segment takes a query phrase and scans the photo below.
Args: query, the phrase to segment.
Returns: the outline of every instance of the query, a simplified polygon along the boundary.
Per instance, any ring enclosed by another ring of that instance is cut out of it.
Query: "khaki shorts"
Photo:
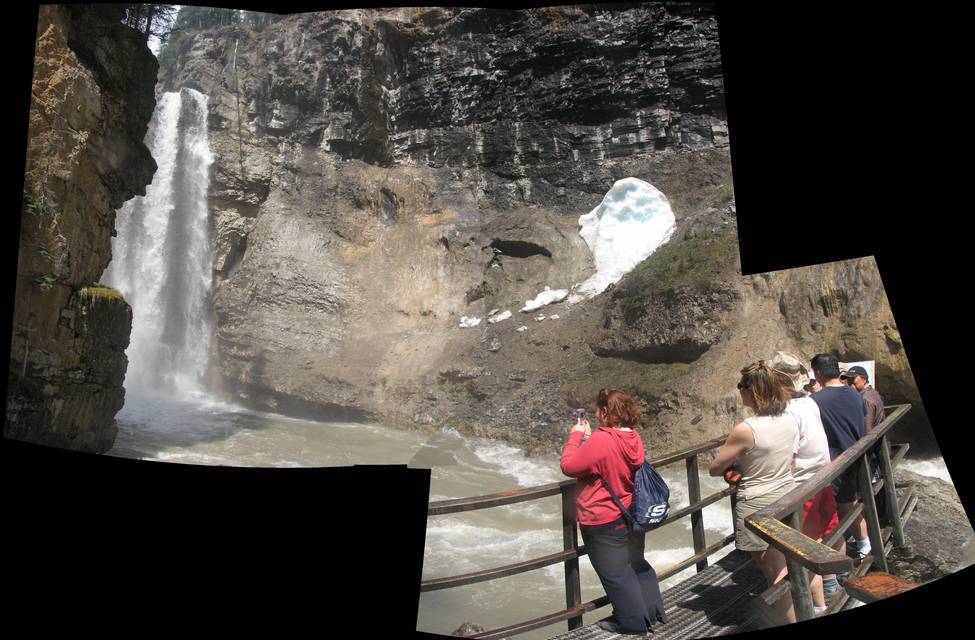
[[[776,490],[747,500],[738,500],[735,507],[735,519],[736,533],[735,540],[736,548],[740,550],[761,552],[767,549],[769,544],[745,526],[744,518],[761,509],[770,505],[793,489],[795,485],[790,484]]]

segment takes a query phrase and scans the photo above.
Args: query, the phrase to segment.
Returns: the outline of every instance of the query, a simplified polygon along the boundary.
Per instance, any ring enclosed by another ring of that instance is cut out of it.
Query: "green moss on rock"
[[[126,302],[123,296],[117,289],[105,286],[98,285],[94,286],[84,287],[79,290],[79,295],[94,298],[96,298],[115,300]]]
[[[714,192],[710,201],[710,206],[716,209],[722,209],[730,203],[734,196],[733,186],[729,183],[722,183],[714,188]]]
[[[566,383],[563,388],[566,396],[583,401],[594,398],[598,390],[604,387],[617,388],[650,402],[663,396],[674,388],[676,381],[689,374],[694,365],[686,363],[660,363],[652,364],[612,357],[595,357],[576,379]]]
[[[634,269],[620,284],[618,295],[625,306],[640,304],[680,285],[702,291],[711,289],[714,283],[725,280],[740,268],[737,237],[730,225],[723,225],[716,230],[686,238],[674,243],[666,244]]]

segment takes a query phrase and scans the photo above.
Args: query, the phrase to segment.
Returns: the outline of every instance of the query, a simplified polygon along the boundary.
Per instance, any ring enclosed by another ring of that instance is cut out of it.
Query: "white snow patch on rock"
[[[527,331],[528,327],[524,325],[522,325],[516,329],[516,331],[521,332]]]
[[[560,302],[568,296],[569,292],[567,289],[552,290],[550,287],[546,286],[544,291],[538,294],[533,300],[526,302],[525,306],[519,310],[522,312],[530,312],[552,303],[556,302]]]
[[[462,316],[459,326],[462,328],[467,328],[474,327],[480,324],[481,319],[477,317],[472,317]]]
[[[508,319],[513,315],[509,309],[505,311],[488,318],[488,322],[492,324]]]
[[[675,230],[675,217],[665,195],[647,182],[634,178],[626,178],[616,182],[596,208],[579,218],[580,234],[592,252],[596,266],[596,273],[576,287],[568,302],[574,303],[601,293],[610,285],[617,282],[670,238]]]

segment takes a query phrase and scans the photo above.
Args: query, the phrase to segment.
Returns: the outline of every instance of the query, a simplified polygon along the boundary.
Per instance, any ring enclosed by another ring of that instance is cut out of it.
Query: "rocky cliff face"
[[[121,407],[131,313],[129,305],[114,291],[94,286],[110,259],[115,209],[135,194],[143,194],[156,166],[142,142],[154,104],[153,89],[157,63],[136,32],[121,25],[117,8],[66,6],[40,7],[28,138],[27,165],[9,373],[5,436],[99,453],[110,449],[115,437],[114,415]]]
[[[710,4],[673,4],[565,7],[509,12],[487,9],[402,9],[345,11],[287,16],[260,31],[242,26],[187,31],[174,39],[160,89],[194,88],[210,95],[210,143],[216,157],[209,198],[218,236],[215,272],[219,376],[228,394],[254,406],[321,417],[343,412],[402,425],[450,424],[471,433],[507,439],[537,451],[559,446],[571,407],[588,405],[601,386],[620,386],[639,394],[656,448],[723,433],[740,410],[732,381],[741,365],[781,349],[806,357],[829,349],[883,360],[878,371],[909,395],[909,369],[891,345],[900,343],[872,260],[788,274],[742,277],[738,268],[734,202],[716,21]],[[527,315],[518,310],[545,287],[568,288],[593,273],[592,256],[578,234],[577,217],[596,207],[615,180],[631,176],[651,182],[669,198],[679,226],[673,240],[611,290],[578,305],[558,304]],[[487,317],[494,311],[512,311],[513,318],[490,324]],[[867,337],[848,336],[849,319],[856,318]],[[458,326],[463,316],[482,319],[473,329]]]
[[[935,445],[873,258],[868,258],[749,276],[734,271],[734,260],[726,257],[732,249],[721,240],[732,236],[718,233],[682,239],[657,252],[618,285],[603,314],[604,327],[592,344],[600,366],[589,368],[593,376],[613,376],[622,386],[636,389],[650,401],[646,406],[656,427],[655,439],[666,448],[726,432],[734,421],[746,415],[735,388],[740,367],[759,359],[771,359],[778,350],[793,354],[807,364],[816,353],[830,351],[844,361],[875,359],[878,386],[887,405],[909,402],[914,406],[893,430],[892,437],[928,451]]]

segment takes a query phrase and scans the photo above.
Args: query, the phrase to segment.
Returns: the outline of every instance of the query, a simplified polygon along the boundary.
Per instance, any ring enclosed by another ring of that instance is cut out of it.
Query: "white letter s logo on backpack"
[[[647,513],[648,518],[656,519],[661,517],[667,512],[668,508],[668,504],[664,503],[665,504],[658,504],[651,507]]]

